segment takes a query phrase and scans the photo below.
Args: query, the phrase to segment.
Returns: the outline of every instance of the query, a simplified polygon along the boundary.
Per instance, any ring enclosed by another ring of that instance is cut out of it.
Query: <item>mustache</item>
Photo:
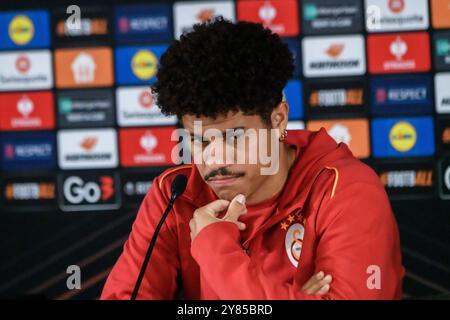
[[[224,176],[237,177],[241,177],[245,175],[245,173],[243,172],[233,172],[229,170],[225,167],[223,167],[216,170],[214,170],[204,176],[206,182],[207,181],[212,178],[218,175]]]

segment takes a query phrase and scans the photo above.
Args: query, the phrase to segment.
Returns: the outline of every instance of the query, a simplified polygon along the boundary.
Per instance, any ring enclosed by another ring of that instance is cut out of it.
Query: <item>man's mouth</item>
[[[238,175],[234,176],[222,176],[218,175],[218,176],[211,177],[211,178],[207,180],[207,183],[213,186],[218,187],[227,186],[232,184],[236,182],[241,176]]]

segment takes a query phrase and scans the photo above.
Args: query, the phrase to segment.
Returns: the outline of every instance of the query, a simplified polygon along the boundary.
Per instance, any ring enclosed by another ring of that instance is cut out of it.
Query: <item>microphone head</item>
[[[186,176],[182,174],[178,174],[175,178],[172,183],[171,188],[172,197],[176,197],[180,195],[185,191],[187,183],[187,179],[188,180]]]

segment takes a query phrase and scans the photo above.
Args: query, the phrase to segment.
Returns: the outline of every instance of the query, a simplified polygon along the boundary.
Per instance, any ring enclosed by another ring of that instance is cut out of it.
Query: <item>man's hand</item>
[[[245,196],[239,193],[231,202],[227,200],[217,200],[212,202],[205,206],[201,207],[194,211],[193,218],[191,219],[189,224],[191,232],[191,239],[193,240],[200,231],[207,226],[213,223],[227,221],[235,223],[238,226],[239,230],[244,230],[246,226],[243,222],[238,221],[239,217],[247,212],[245,204]],[[218,215],[224,211],[226,209],[227,209],[226,213],[222,219],[218,219]]]
[[[324,295],[329,292],[332,279],[331,275],[327,275],[325,276],[324,272],[321,271],[314,275],[305,283],[301,289],[303,293],[310,294],[316,294],[320,296]]]
[[[240,194],[235,197],[231,202],[226,200],[217,200],[195,210],[192,218],[189,223],[192,241],[202,229],[213,223],[227,221],[235,223],[238,226],[239,230],[244,230],[246,227],[243,222],[238,221],[239,217],[247,212],[245,204],[245,196]],[[301,289],[302,292],[313,295],[314,294],[321,296],[326,294],[329,292],[332,279],[331,275],[326,275],[321,271],[314,275],[305,283]],[[225,211],[227,210],[225,215],[221,219],[217,217]]]

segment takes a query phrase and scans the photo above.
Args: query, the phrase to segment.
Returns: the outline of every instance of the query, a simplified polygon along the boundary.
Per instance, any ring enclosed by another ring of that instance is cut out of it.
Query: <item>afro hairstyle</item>
[[[219,16],[204,23],[194,25],[193,30],[182,34],[179,40],[175,40],[161,57],[156,77],[157,81],[150,87],[157,103],[164,115],[176,115],[180,120],[183,115],[192,115],[216,118],[217,116],[240,111],[247,115],[260,115],[263,121],[270,124],[270,115],[274,108],[282,101],[283,95],[282,91],[288,80],[292,77],[294,68],[294,58],[287,44],[282,41],[279,36],[260,24],[242,21],[235,24]]]

